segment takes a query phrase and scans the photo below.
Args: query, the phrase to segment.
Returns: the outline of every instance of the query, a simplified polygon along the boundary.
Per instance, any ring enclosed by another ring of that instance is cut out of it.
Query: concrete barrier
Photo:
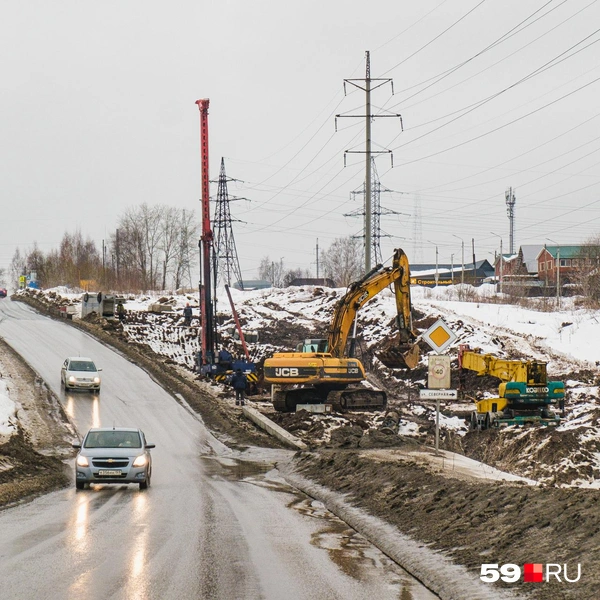
[[[306,451],[308,450],[308,446],[303,442],[269,419],[259,411],[249,406],[244,405],[242,411],[245,417],[252,421],[258,426],[281,441],[297,450]]]

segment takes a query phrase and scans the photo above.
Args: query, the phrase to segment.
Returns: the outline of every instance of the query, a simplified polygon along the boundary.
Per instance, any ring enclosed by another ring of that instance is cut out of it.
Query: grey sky
[[[364,149],[364,119],[340,118],[336,134],[334,114],[364,114],[364,93],[348,88],[344,98],[343,79],[365,77],[365,50],[371,51],[371,77],[393,77],[395,96],[387,85],[372,94],[374,113],[402,113],[404,132],[395,118],[376,119],[373,125],[374,149],[393,149],[394,169],[387,154],[376,160],[382,185],[399,193],[382,195],[383,207],[410,215],[382,216],[382,245],[384,259],[397,247],[404,248],[412,262],[434,262],[437,243],[440,262],[460,261],[462,238],[468,262],[474,237],[477,259],[492,259],[502,237],[505,252],[510,240],[504,193],[512,185],[517,196],[515,244],[578,243],[597,235],[600,228],[600,79],[600,4],[590,0],[441,0],[360,2],[356,0],[325,2],[240,1],[186,2],[2,2],[0,102],[0,267],[7,267],[17,245],[26,251],[36,242],[44,253],[57,246],[65,231],[80,230],[100,247],[126,206],[162,203],[200,211],[199,119],[196,99],[210,98],[210,177],[216,180],[222,156],[229,176],[246,182],[230,186],[229,194],[251,199],[232,204],[235,237],[244,277],[253,278],[262,257],[282,260],[287,268],[315,268],[315,242],[324,250],[336,237],[361,234],[362,220],[342,215],[361,209],[360,196],[352,203],[349,194],[364,182],[364,155],[349,155],[344,169],[344,149]]]

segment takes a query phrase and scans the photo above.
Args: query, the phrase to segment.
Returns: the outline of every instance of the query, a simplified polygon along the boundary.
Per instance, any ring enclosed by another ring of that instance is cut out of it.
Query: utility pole
[[[472,249],[473,269],[473,284],[475,287],[476,283],[476,260],[475,253],[474,238],[472,238]]]
[[[372,168],[371,187],[372,191],[371,202],[371,262],[375,264],[381,264],[383,261],[381,249],[381,237],[392,237],[388,234],[382,234],[381,229],[381,215],[399,215],[410,216],[409,214],[398,212],[381,206],[381,193],[395,193],[390,189],[381,186],[374,159],[372,159]],[[357,210],[350,213],[344,213],[344,217],[366,216],[365,203],[362,210]],[[366,182],[360,190],[350,191],[351,201],[358,195],[366,195]]]
[[[465,269],[464,256],[464,240],[458,236],[454,234],[452,234],[454,238],[455,237],[460,240],[461,240],[461,253],[462,263],[461,280],[461,284],[464,285],[464,273]]]
[[[557,269],[555,281],[556,283],[556,295],[557,307],[560,308],[560,296],[561,298],[560,289],[560,245],[556,242],[548,238],[547,240],[552,242],[557,248]]]
[[[317,237],[316,244],[316,277],[318,280],[319,276],[319,250],[318,239]]]
[[[119,290],[120,280],[120,261],[119,238],[119,230],[117,227],[115,235],[115,243],[116,265],[116,276],[117,284],[116,286]]]
[[[391,154],[391,150],[372,151],[371,126],[372,122],[375,118],[386,117],[399,118],[402,126],[401,114],[390,114],[372,115],[371,110],[371,92],[389,82],[391,83],[393,92],[393,80],[388,78],[371,78],[370,69],[370,52],[366,50],[366,64],[365,79],[344,79],[344,90],[346,94],[346,83],[365,91],[365,115],[336,115],[336,131],[337,129],[337,118],[346,117],[365,118],[365,150],[361,151],[353,150],[346,150],[344,154],[344,162],[346,162],[346,154],[356,153],[365,154],[365,224],[364,228],[365,234],[365,272],[369,272],[371,268],[371,255],[372,217],[371,160],[373,154],[386,153]]]
[[[499,259],[500,263],[499,273],[500,293],[503,293],[503,241],[502,236],[498,235],[493,232],[489,232],[493,235],[500,238],[500,255]]]

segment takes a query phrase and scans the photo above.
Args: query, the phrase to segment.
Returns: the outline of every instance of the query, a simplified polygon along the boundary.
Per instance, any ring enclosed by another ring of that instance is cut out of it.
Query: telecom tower
[[[215,249],[215,254],[213,258],[215,284],[219,280],[224,284],[231,285],[232,276],[243,287],[241,271],[232,228],[232,219],[230,211],[230,201],[242,199],[235,197],[230,197],[228,193],[228,182],[237,180],[226,177],[224,158],[222,158],[218,183],[218,187],[213,226],[216,240]]]
[[[509,187],[505,192],[505,196],[507,209],[507,213],[509,218],[510,233],[509,242],[509,251],[512,256],[514,253],[514,226],[515,212],[516,197],[513,188]]]
[[[381,215],[404,214],[381,206],[381,193],[391,193],[394,191],[387,188],[382,187],[378,174],[374,158],[372,158],[371,185],[371,210],[372,214],[371,225],[371,245],[370,258],[372,264],[377,265],[382,263],[381,242],[381,237],[391,237],[387,234],[382,234],[381,229]],[[351,213],[345,213],[344,216],[365,216],[367,208],[366,209],[366,199],[362,210],[358,210]],[[365,196],[366,182],[364,182],[361,189],[350,192],[352,200],[356,199],[357,194]],[[364,229],[362,237],[366,238]]]

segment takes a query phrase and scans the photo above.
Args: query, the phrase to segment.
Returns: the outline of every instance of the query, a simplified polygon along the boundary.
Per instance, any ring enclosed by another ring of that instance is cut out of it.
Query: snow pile
[[[11,436],[16,430],[15,426],[16,418],[16,404],[10,399],[6,382],[0,378],[0,436]]]

